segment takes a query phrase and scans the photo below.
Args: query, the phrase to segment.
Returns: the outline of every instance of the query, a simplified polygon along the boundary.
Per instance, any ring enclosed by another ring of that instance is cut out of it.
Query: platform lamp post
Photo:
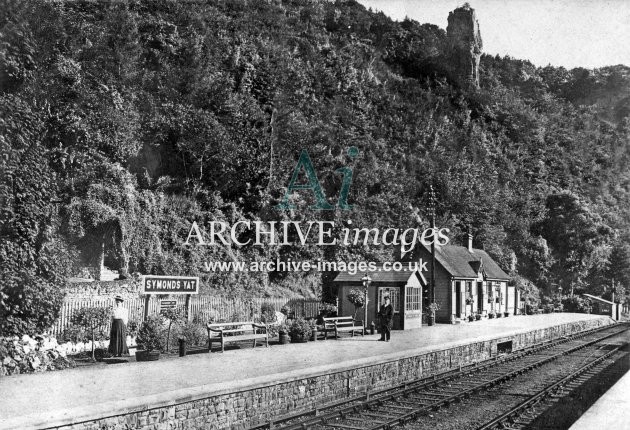
[[[367,320],[368,318],[368,293],[369,287],[372,281],[372,280],[368,274],[366,272],[362,279],[364,290],[364,335],[366,331],[368,326],[368,324]]]

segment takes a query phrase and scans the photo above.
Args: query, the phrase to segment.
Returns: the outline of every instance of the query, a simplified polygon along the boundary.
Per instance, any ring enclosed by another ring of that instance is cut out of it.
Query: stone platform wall
[[[537,343],[609,324],[610,320],[604,318],[561,325],[497,339],[476,342],[412,356],[404,356],[367,365],[296,379],[287,378],[272,385],[255,386],[235,392],[217,395],[199,396],[181,401],[173,400],[168,404],[157,405],[153,408],[145,406],[141,411],[130,411],[117,415],[57,428],[69,429],[140,429],[144,430],[171,429],[242,429],[271,420],[280,416],[305,410],[348,397],[364,395],[368,391],[386,388],[419,378],[425,377],[477,361],[491,358],[497,354],[497,342],[512,341],[515,350]]]

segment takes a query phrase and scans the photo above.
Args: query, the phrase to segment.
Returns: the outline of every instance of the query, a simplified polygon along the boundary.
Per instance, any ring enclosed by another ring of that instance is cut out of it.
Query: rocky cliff
[[[479,25],[475,14],[475,10],[467,4],[449,13],[447,30],[448,50],[447,54],[449,58],[451,72],[456,79],[463,85],[479,87],[479,63],[483,45],[479,29]]]

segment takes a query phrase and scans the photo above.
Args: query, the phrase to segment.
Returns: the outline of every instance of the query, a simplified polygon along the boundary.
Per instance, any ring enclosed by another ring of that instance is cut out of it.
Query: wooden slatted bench
[[[327,339],[328,332],[335,332],[335,338],[338,338],[340,332],[350,332],[353,337],[355,332],[360,332],[363,337],[364,333],[363,320],[354,320],[352,316],[345,317],[333,317],[323,318],[324,322],[324,338]]]
[[[224,347],[226,343],[231,343],[252,340],[254,349],[257,345],[257,339],[265,339],[265,346],[268,347],[268,331],[266,325],[248,321],[249,322],[208,323],[207,326],[209,340],[208,347],[208,352],[211,352],[212,342],[220,342],[221,346],[221,352],[224,352]],[[257,333],[257,329],[263,329],[265,333]]]

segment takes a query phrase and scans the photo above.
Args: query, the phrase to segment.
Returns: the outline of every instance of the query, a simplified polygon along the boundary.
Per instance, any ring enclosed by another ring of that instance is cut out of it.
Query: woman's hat
[[[118,295],[115,296],[115,301],[117,301],[124,302],[124,298],[123,300],[122,296]]]

